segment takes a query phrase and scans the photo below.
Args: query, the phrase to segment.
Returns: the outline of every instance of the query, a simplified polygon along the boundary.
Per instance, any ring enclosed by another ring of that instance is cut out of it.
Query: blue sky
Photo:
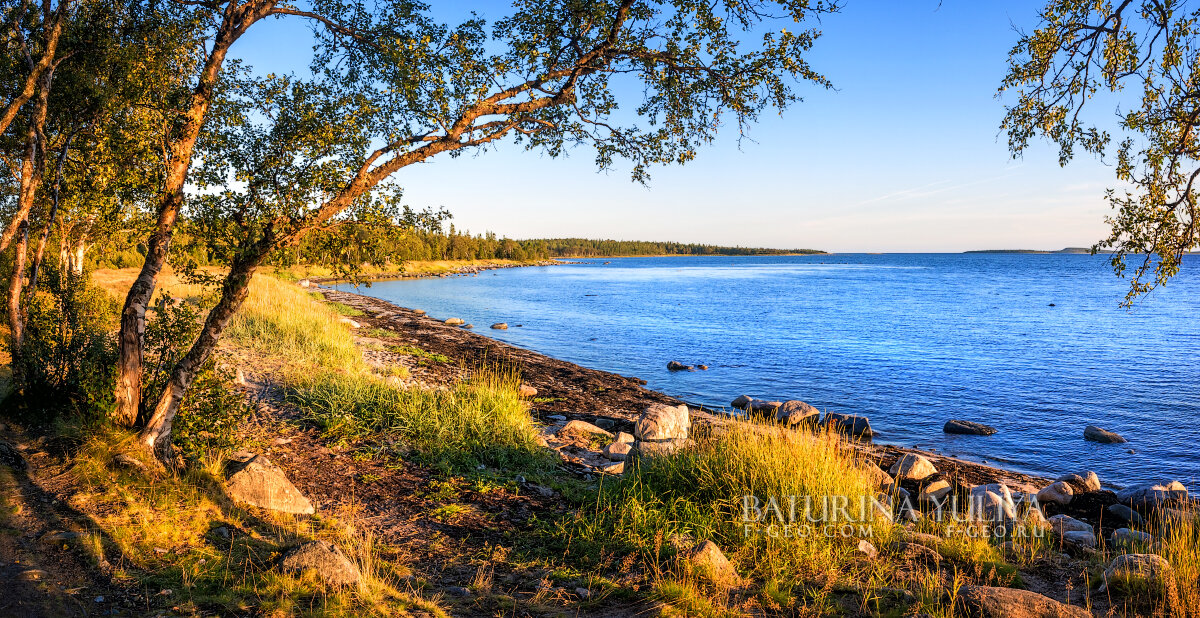
[[[1113,168],[1092,158],[1080,158],[1065,168],[1058,167],[1055,151],[1043,143],[1015,162],[1008,154],[1004,136],[998,133],[1004,103],[994,97],[1016,35],[1012,26],[1035,27],[1038,3],[917,0],[907,2],[847,0],[841,13],[825,17],[810,63],[834,82],[835,92],[803,87],[804,99],[781,116],[769,114],[754,127],[740,149],[732,133],[703,151],[691,165],[655,169],[649,187],[631,183],[626,168],[597,174],[590,150],[577,150],[567,158],[551,159],[506,143],[474,156],[441,159],[402,170],[397,177],[411,206],[447,207],[459,229],[488,230],[510,237],[596,237],[796,248],[809,247],[841,252],[950,251],[991,248],[1056,248],[1090,245],[1106,233],[1104,189],[1114,184]],[[254,27],[233,52],[262,70],[304,72],[310,45],[305,27],[282,21]],[[452,16],[457,12],[504,7],[504,3],[437,2],[439,15]]]

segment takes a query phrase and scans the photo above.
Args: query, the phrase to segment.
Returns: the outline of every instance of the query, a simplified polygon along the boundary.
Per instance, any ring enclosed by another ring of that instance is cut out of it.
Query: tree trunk
[[[8,313],[10,333],[10,347],[12,376],[13,382],[18,392],[24,390],[24,378],[22,364],[19,360],[24,334],[24,321],[21,309],[21,295],[24,276],[28,236],[28,220],[21,222],[17,236],[13,268],[8,293]]]
[[[145,325],[145,314],[157,284],[157,278],[166,262],[178,213],[184,201],[184,189],[196,141],[203,126],[228,49],[246,29],[275,5],[269,0],[256,5],[246,4],[239,8],[233,3],[227,4],[221,26],[218,30],[179,130],[180,137],[169,144],[169,164],[163,194],[158,210],[157,224],[149,240],[147,254],[139,275],[129,290],[122,310],[118,344],[118,377],[115,390],[116,404],[113,419],[122,426],[136,425],[140,412],[142,393],[143,336]]]
[[[47,74],[53,71],[57,51],[57,47],[65,21],[67,0],[61,0],[58,8],[55,12],[53,24],[47,26],[45,44],[42,55],[30,69],[30,73],[26,78],[22,88],[0,114],[0,134],[4,133],[16,117],[21,107],[33,97],[39,84]],[[7,246],[8,240],[3,244]]]
[[[169,466],[173,459],[171,444],[171,426],[183,398],[198,372],[215,349],[222,333],[247,296],[250,282],[255,271],[269,250],[269,245],[257,248],[249,255],[235,259],[223,283],[221,297],[209,314],[197,339],[187,353],[174,367],[169,381],[159,397],[139,438],[142,443],[153,450],[157,457]]]

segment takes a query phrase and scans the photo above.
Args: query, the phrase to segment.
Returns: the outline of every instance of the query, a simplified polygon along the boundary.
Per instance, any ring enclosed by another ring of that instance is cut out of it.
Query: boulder
[[[636,440],[634,436],[628,433],[624,432],[618,432],[614,441],[620,443],[633,444]]]
[[[615,420],[608,418],[601,418],[597,417],[593,424],[596,426],[606,430],[612,430],[617,424]]]
[[[1111,546],[1123,549],[1143,549],[1148,548],[1152,545],[1154,540],[1152,535],[1148,533],[1127,528],[1121,528],[1114,531],[1111,537]]]
[[[989,436],[998,432],[995,428],[987,425],[970,421],[960,420],[955,419],[946,422],[943,428],[944,433],[962,435],[972,435]]]
[[[936,550],[937,545],[931,546],[925,543],[901,541],[897,540],[889,543],[887,549],[903,562],[920,563],[930,566],[935,566],[941,562],[943,556]]]
[[[316,511],[310,501],[296,489],[281,469],[264,456],[239,451],[231,456],[226,468],[226,491],[232,500],[275,511],[296,514],[312,514]]]
[[[518,388],[518,393],[520,397],[526,398],[530,398],[534,397],[538,394],[538,390],[536,388],[526,384],[521,384]]]
[[[910,480],[921,481],[938,472],[935,467],[926,457],[913,453],[902,456],[890,469],[889,474],[899,480]]]
[[[822,421],[822,426],[846,434],[856,437],[866,438],[870,438],[874,435],[867,417],[847,414],[827,412]]]
[[[715,543],[705,540],[684,553],[684,557],[690,565],[696,569],[700,575],[718,587],[729,588],[738,586],[741,582],[741,578],[734,567]]]
[[[1165,484],[1159,484],[1149,483],[1136,485],[1119,490],[1116,494],[1117,501],[1135,508],[1144,507],[1160,507],[1166,503],[1187,501],[1188,491],[1178,480]]]
[[[558,432],[558,436],[563,439],[582,438],[589,439],[593,436],[604,438],[613,438],[613,434],[590,423],[579,420],[571,420]]]
[[[1173,575],[1173,570],[1169,562],[1161,556],[1154,554],[1124,554],[1116,557],[1105,571],[1103,576],[1105,581],[1104,587],[1137,580],[1154,585],[1163,585],[1167,579]]]
[[[1063,506],[1069,505],[1074,496],[1074,492],[1070,484],[1064,481],[1056,481],[1037,492],[1036,497],[1040,504],[1051,503]]]
[[[997,523],[1010,522],[1016,520],[1016,506],[1011,492],[1007,486],[1001,483],[974,486],[970,491],[968,509],[968,518],[973,521],[979,521],[987,523]]]
[[[625,465],[625,461],[620,461],[601,467],[601,472],[605,474],[616,475],[620,475],[624,473]]]
[[[958,600],[965,607],[967,616],[976,616],[980,618],[1091,618],[1091,614],[1086,609],[1061,603],[1044,595],[1031,591],[997,587],[965,585],[958,589]]]
[[[1084,532],[1093,533],[1092,525],[1087,523],[1063,514],[1061,514],[1050,517],[1048,521],[1053,531],[1061,535],[1071,532]]]
[[[634,446],[634,450],[631,454],[644,458],[651,458],[672,453],[686,446],[690,441],[683,439],[678,439],[674,440],[648,441],[638,441]]]
[[[1096,536],[1092,530],[1087,531],[1077,530],[1065,532],[1060,536],[1065,544],[1086,548],[1095,548],[1098,544]]]
[[[349,560],[341,550],[333,544],[318,540],[304,543],[286,551],[280,561],[279,569],[287,573],[300,574],[306,571],[315,572],[326,584],[334,586],[348,586],[357,584],[361,578],[361,573],[355,564]]]
[[[949,481],[945,479],[937,479],[925,485],[921,490],[918,496],[918,500],[925,502],[941,503],[942,500],[954,490]]]
[[[738,409],[747,410],[755,399],[746,395],[740,395],[731,402],[731,407]]]
[[[1144,523],[1142,516],[1128,506],[1120,504],[1113,504],[1108,507],[1107,511],[1114,516],[1122,520],[1135,525]]]
[[[466,321],[461,318],[453,317],[445,320],[444,323],[448,325],[462,325]]]
[[[1093,425],[1085,428],[1083,435],[1085,440],[1101,443],[1124,443],[1128,441],[1118,434]]]
[[[1069,483],[1072,487],[1078,493],[1097,491],[1101,490],[1101,483],[1096,473],[1092,471],[1086,471],[1086,472],[1066,474],[1057,478],[1056,482],[1060,481]]]
[[[662,404],[652,404],[644,410],[642,414],[635,423],[634,436],[638,441],[653,441],[686,440],[688,436],[689,424],[689,411],[687,405],[669,406]]]
[[[783,403],[776,412],[775,418],[777,422],[781,423],[788,427],[792,427],[804,424],[816,425],[819,421],[820,417],[820,412],[814,407],[802,401],[794,400],[790,400]]]
[[[507,323],[499,322],[501,323],[496,323],[492,324],[490,328],[496,330],[507,330],[508,328]]]
[[[864,463],[864,468],[873,482],[875,487],[878,488],[892,484],[894,479],[873,462],[869,461]]]
[[[602,454],[608,459],[614,461],[625,461],[631,452],[633,447],[631,444],[623,442],[613,442],[602,449]]]
[[[694,366],[684,364],[680,362],[672,360],[668,362],[667,366],[668,370],[673,372],[684,371],[693,371],[695,370]]]

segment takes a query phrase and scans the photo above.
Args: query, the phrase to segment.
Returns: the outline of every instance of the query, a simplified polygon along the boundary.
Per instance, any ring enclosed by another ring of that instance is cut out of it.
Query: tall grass
[[[297,286],[269,277],[260,275],[253,278],[247,299],[230,324],[227,333],[231,341],[268,355],[286,358],[294,364],[304,364],[345,371],[358,371],[364,367],[361,355],[337,314]]]
[[[537,442],[538,432],[524,402],[518,394],[518,380],[511,374],[493,370],[479,370],[470,378],[446,390],[402,388],[376,376],[363,373],[351,374],[328,371],[313,373],[294,373],[289,377],[288,400],[298,406],[331,437],[350,442],[391,438],[402,440],[429,461],[443,462],[457,468],[472,467],[479,464],[510,468],[547,468],[554,460]]]
[[[1161,529],[1152,531],[1160,533],[1157,553],[1163,557],[1171,564],[1173,571],[1173,581],[1166,586],[1164,602],[1166,613],[1171,616],[1200,618],[1200,509],[1193,505],[1189,505],[1165,522]]]

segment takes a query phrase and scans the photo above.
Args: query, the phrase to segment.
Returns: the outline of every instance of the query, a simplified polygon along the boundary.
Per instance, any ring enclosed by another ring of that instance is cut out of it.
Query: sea
[[[1093,469],[1108,486],[1177,479],[1196,489],[1200,465],[1200,256],[1188,256],[1178,277],[1127,308],[1120,306],[1129,282],[1114,275],[1106,256],[1067,254],[971,253],[967,254],[853,254],[723,257],[714,256],[572,259],[559,266],[501,269],[468,276],[377,282],[367,286],[337,286],[427,312],[438,319],[461,317],[485,335],[579,365],[645,379],[649,387],[697,405],[726,410],[742,394],[770,400],[800,399],[820,409],[868,416],[878,442],[915,447],[1043,476]],[[991,436],[948,435],[941,429],[950,418],[981,422],[999,429]],[[1126,444],[1100,444],[1083,440],[1084,427],[1094,424],[1125,436]],[[669,372],[668,361],[709,366],[707,371]],[[507,322],[509,330],[488,330],[497,322]]]

